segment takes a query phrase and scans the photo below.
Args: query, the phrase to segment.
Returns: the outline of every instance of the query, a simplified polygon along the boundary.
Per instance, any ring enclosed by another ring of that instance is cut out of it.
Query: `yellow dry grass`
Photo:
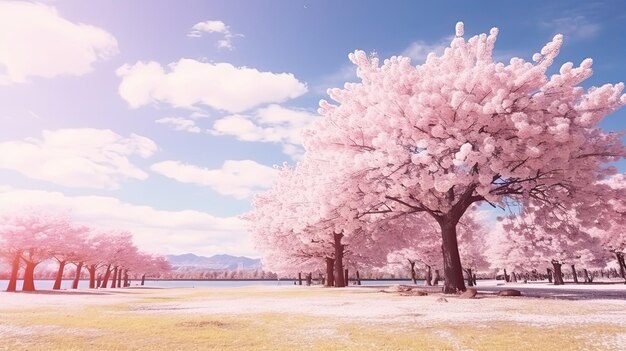
[[[295,313],[245,313],[234,315],[203,313],[186,313],[184,309],[171,313],[151,313],[136,311],[137,306],[145,304],[157,306],[175,301],[196,301],[225,298],[238,299],[273,298],[285,297],[303,299],[322,296],[342,298],[346,301],[356,298],[360,291],[344,292],[337,289],[283,289],[239,289],[159,290],[132,292],[133,301],[93,305],[74,305],[33,308],[29,306],[0,310],[0,350],[225,350],[511,350],[607,350],[615,348],[615,344],[600,345],[599,340],[618,340],[624,329],[611,323],[555,326],[537,326],[511,322],[493,321],[478,323],[465,323],[437,322],[429,324],[408,322],[406,318],[395,320],[391,318],[383,323],[373,320],[338,318],[328,315],[307,315]],[[529,299],[521,305],[528,306],[528,311],[518,307],[510,313],[542,312],[549,315],[561,310],[559,302]],[[602,310],[588,307],[581,310],[581,314]],[[380,294],[380,298],[398,298],[387,294]],[[412,303],[412,298],[403,298],[405,302]],[[544,304],[544,309],[536,308],[537,304]]]

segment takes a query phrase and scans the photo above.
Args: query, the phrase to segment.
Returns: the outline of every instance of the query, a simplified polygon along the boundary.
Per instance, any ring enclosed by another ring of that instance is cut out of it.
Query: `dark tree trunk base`
[[[444,268],[444,283],[443,292],[450,294],[457,294],[466,290],[461,262],[458,249],[456,226],[460,215],[456,218],[451,215],[442,218],[439,222],[441,228],[442,238],[442,249]]]
[[[335,272],[334,277],[335,282],[335,287],[345,287],[344,273],[343,266],[343,259],[344,245],[340,243],[344,234],[335,234],[333,235],[334,239],[334,243],[335,257],[334,268]]]
[[[554,285],[564,285],[563,276],[561,268],[562,264],[557,261],[553,260],[552,262],[554,271]]]
[[[32,262],[27,262],[26,265],[24,275],[24,279],[23,284],[22,291],[35,291],[34,278],[34,271],[37,264]]]
[[[79,282],[82,268],[83,264],[83,262],[79,262],[77,265],[76,272],[72,285],[72,289],[77,289],[78,287]]]
[[[11,272],[10,276],[9,283],[6,290],[8,292],[15,292],[17,289],[17,279],[19,271],[20,265],[21,255],[21,251],[19,251],[15,253],[14,258],[12,264]]]
[[[334,259],[326,257],[325,259],[326,263],[326,273],[327,277],[325,282],[325,286],[329,287],[333,287],[334,285]]]
[[[61,261],[60,263],[59,261],[59,267],[56,275],[55,282],[53,288],[53,290],[60,290],[63,276],[64,268],[66,264],[66,262],[65,261]]]

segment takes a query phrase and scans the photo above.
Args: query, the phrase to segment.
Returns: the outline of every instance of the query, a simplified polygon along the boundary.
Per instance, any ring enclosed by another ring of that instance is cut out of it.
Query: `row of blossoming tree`
[[[283,166],[273,188],[255,198],[252,211],[244,215],[259,247],[265,254],[264,263],[277,271],[307,270],[325,261],[329,278],[334,273],[334,285],[345,285],[344,261],[353,266],[385,264],[390,254],[411,251],[428,265],[438,263],[443,271],[444,293],[457,293],[466,289],[463,274],[476,258],[491,251],[483,246],[485,230],[476,230],[475,208],[483,203],[506,210],[511,215],[498,226],[504,244],[498,251],[503,263],[531,262],[531,258],[548,259],[557,271],[566,256],[594,255],[578,251],[585,246],[614,250],[623,269],[624,242],[617,238],[625,216],[619,200],[626,198],[623,187],[612,187],[607,180],[617,172],[610,164],[626,156],[620,133],[606,133],[597,126],[602,119],[626,103],[623,83],[583,89],[579,85],[592,75],[592,59],[586,59],[577,67],[568,61],[557,71],[551,68],[564,40],[559,34],[528,61],[513,57],[508,65],[492,59],[498,29],[465,40],[462,22],[457,24],[455,38],[441,56],[431,53],[422,65],[413,66],[409,58],[393,56],[380,65],[378,58],[357,50],[348,57],[356,65],[359,82],[328,90],[336,104],[321,100],[319,111],[322,117],[301,135],[306,153],[295,167]],[[516,256],[519,262],[505,261]]]
[[[0,259],[10,264],[11,270],[7,291],[13,292],[17,290],[17,281],[23,266],[23,291],[35,291],[35,268],[44,261],[56,261],[58,268],[53,289],[60,289],[66,265],[72,264],[76,266],[72,289],[77,289],[83,268],[87,270],[89,277],[89,288],[105,288],[110,284],[111,288],[129,286],[129,276],[140,277],[142,286],[146,275],[170,271],[170,266],[165,257],[142,252],[133,244],[131,233],[114,230],[101,230],[74,223],[67,212],[41,209],[26,209],[21,211],[0,216]]]

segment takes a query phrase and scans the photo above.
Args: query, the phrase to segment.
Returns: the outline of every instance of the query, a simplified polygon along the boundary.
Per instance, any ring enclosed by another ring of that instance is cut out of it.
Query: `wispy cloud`
[[[434,43],[428,43],[424,41],[420,40],[415,41],[410,44],[400,55],[411,58],[413,64],[423,63],[426,59],[429,53],[433,52],[438,55],[443,54],[445,48],[448,47],[453,37],[445,37]]]
[[[177,131],[183,131],[193,133],[201,133],[201,128],[195,124],[197,123],[193,119],[189,119],[181,117],[166,117],[154,121],[159,124],[163,124],[168,125],[172,127]]]
[[[312,90],[316,93],[321,95],[325,95],[327,90],[330,88],[344,87],[342,86],[347,82],[355,82],[359,80],[356,74],[356,66],[350,64],[346,64],[337,69],[336,71],[321,77],[320,82],[314,86]]]
[[[276,175],[277,170],[271,167],[263,165],[251,160],[226,160],[220,169],[210,169],[171,160],[152,164],[151,169],[155,172],[183,183],[190,183],[209,187],[222,195],[231,196],[238,199],[244,199],[250,196],[257,191],[266,189],[270,187]]]
[[[229,26],[222,21],[218,20],[209,20],[197,23],[193,26],[191,30],[187,35],[188,37],[195,38],[200,38],[204,33],[215,34],[221,34],[223,37],[217,41],[217,48],[222,49],[232,50],[235,48],[232,42],[234,38],[239,37],[243,37],[243,34],[232,33]]]
[[[557,18],[545,21],[540,24],[544,27],[550,29],[556,33],[560,33],[564,35],[566,39],[575,40],[589,39],[594,37],[601,31],[602,27],[600,23],[593,22],[587,17],[583,15],[578,15],[574,15]]]
[[[259,109],[252,115],[242,115],[238,114],[226,116],[215,121],[212,129],[208,132],[215,135],[231,135],[242,141],[279,143],[283,148],[283,152],[295,159],[299,158],[303,152],[300,134],[303,128],[305,128],[318,118],[318,115],[302,109],[287,108],[273,104],[266,107]]]

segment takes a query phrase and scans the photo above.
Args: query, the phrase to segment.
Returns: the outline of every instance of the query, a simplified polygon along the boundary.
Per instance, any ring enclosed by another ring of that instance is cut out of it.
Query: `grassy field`
[[[464,300],[447,296],[448,302],[436,302],[439,296],[406,297],[371,289],[332,289],[289,287],[278,288],[256,287],[252,288],[204,289],[128,289],[96,295],[16,294],[0,293],[0,350],[339,350],[616,350],[626,343],[626,301],[561,301],[538,299],[485,297],[473,300]]]

